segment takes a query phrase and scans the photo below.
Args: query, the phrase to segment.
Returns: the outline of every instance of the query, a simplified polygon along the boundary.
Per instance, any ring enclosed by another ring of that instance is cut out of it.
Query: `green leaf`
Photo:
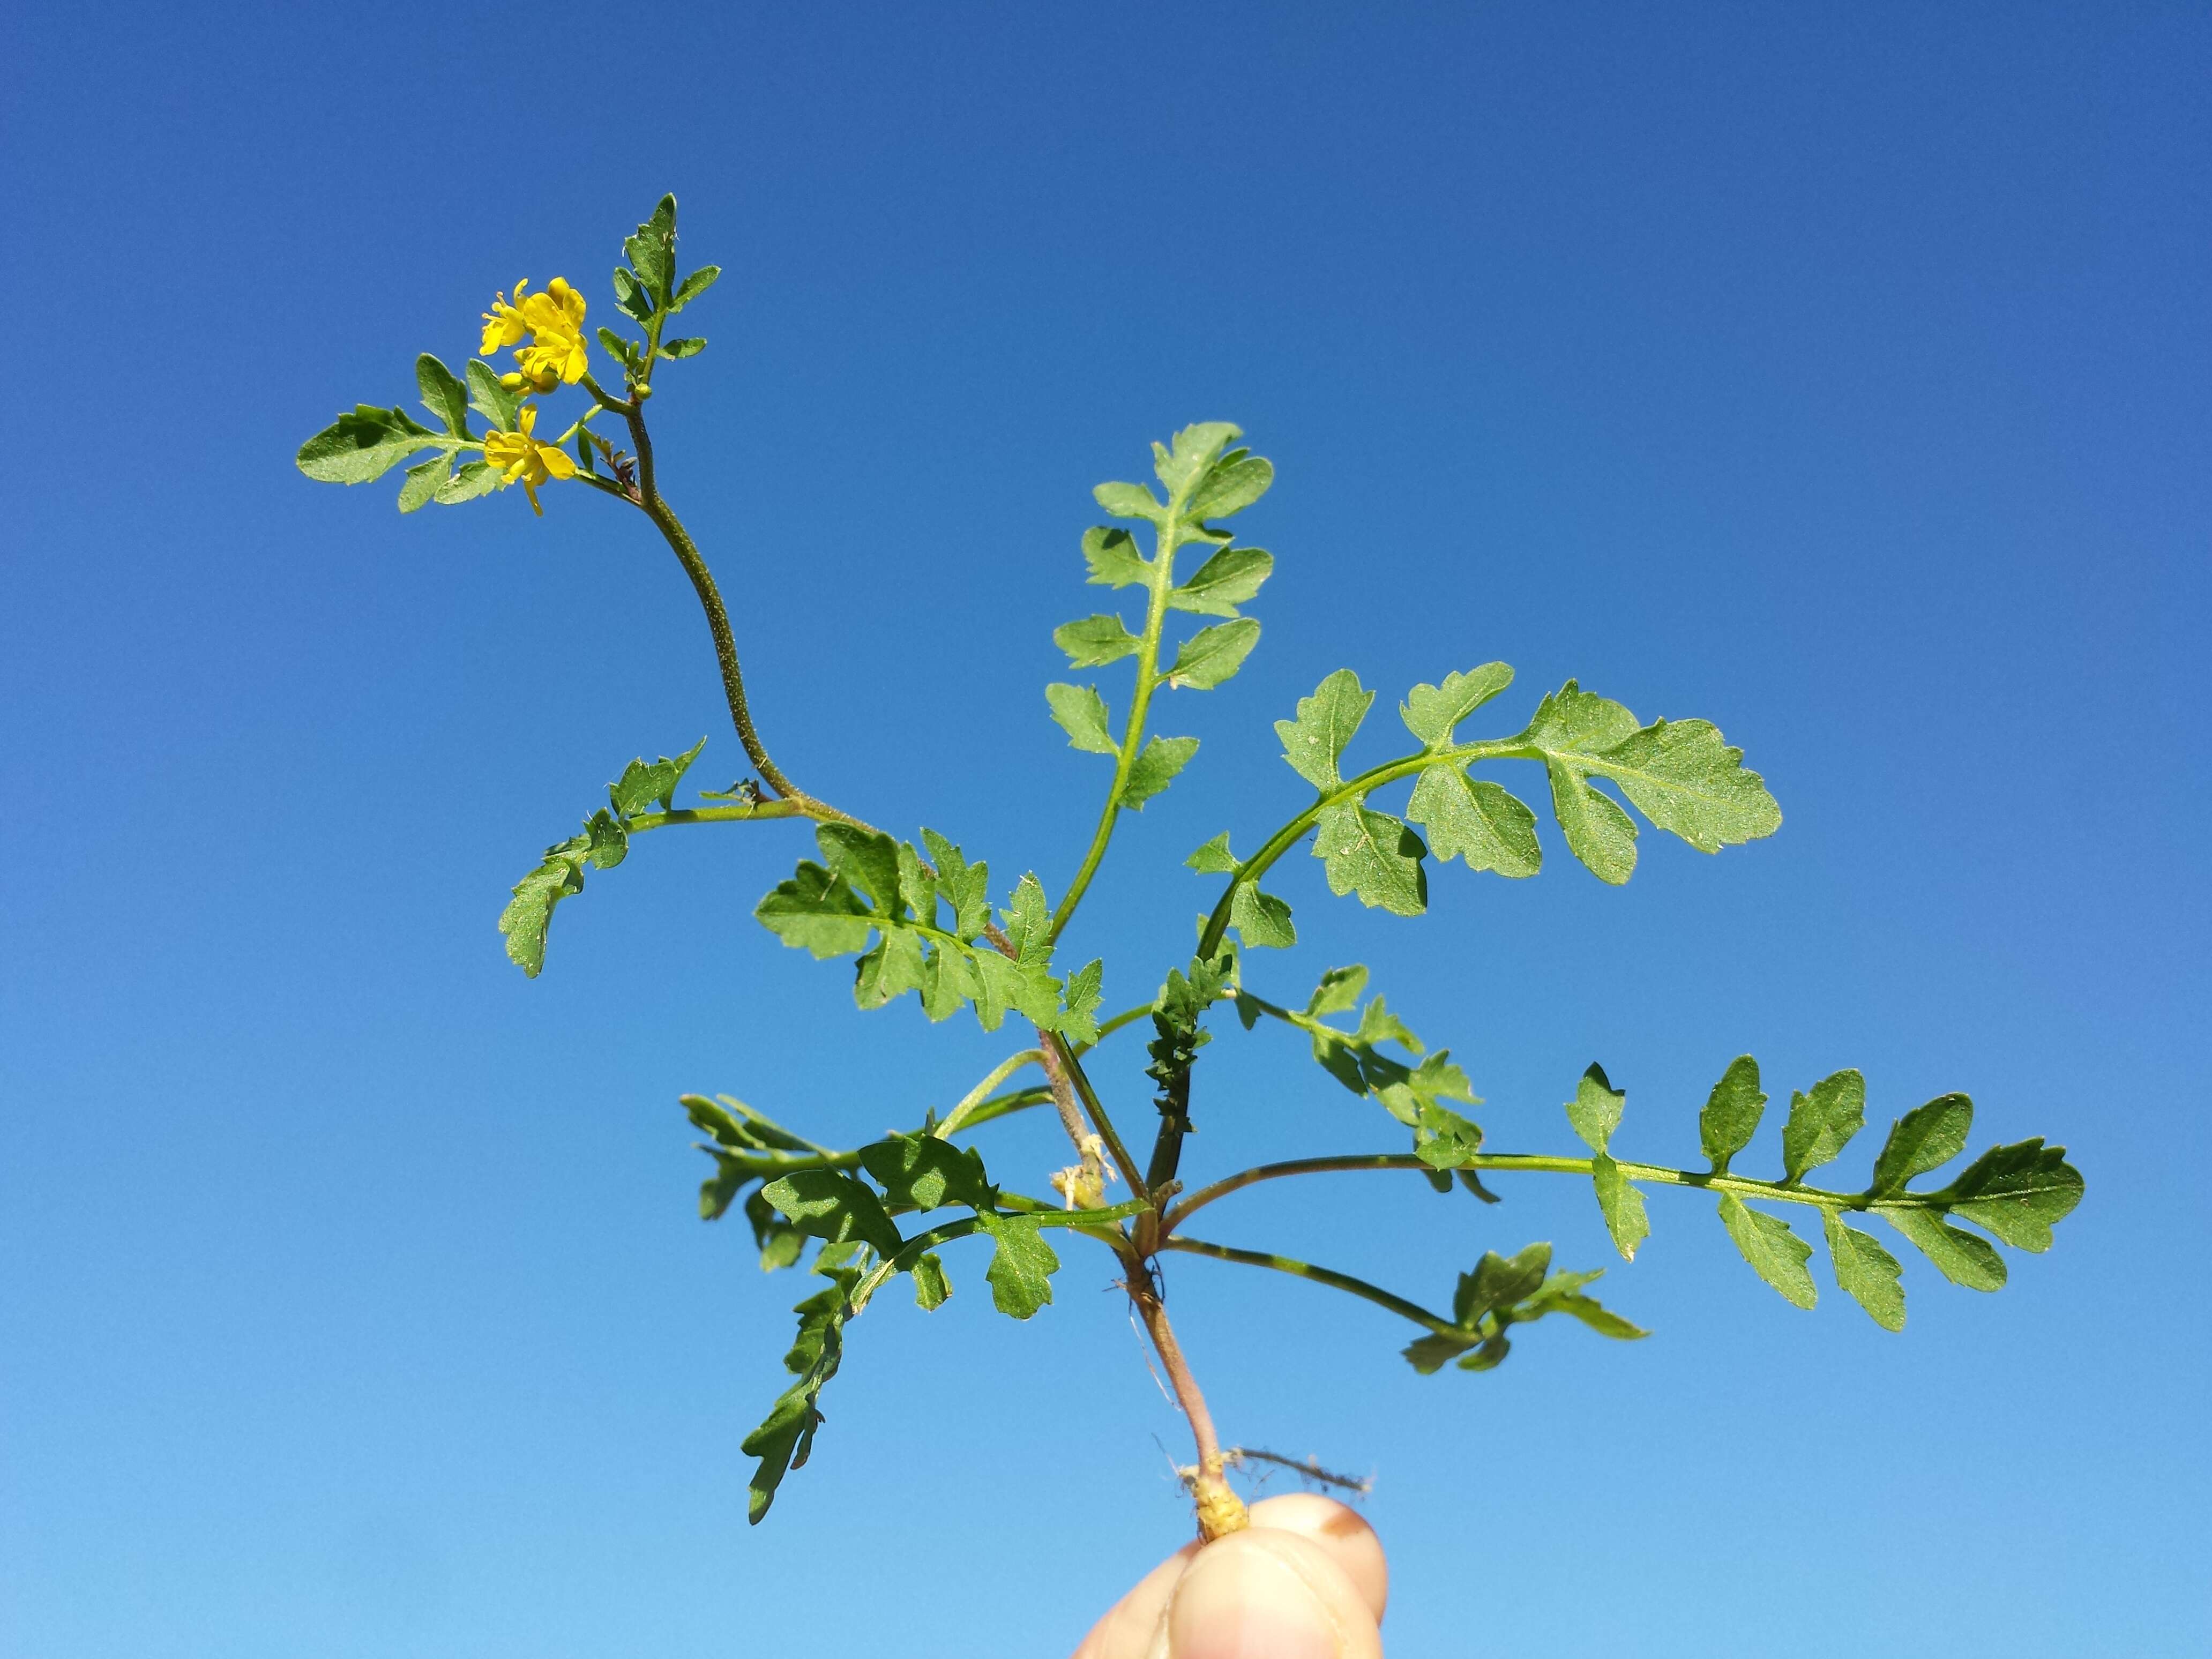
[[[1369,970],[1363,965],[1357,964],[1326,970],[1310,1000],[1305,1012],[1316,1017],[1352,1010],[1357,1006],[1369,980]]]
[[[1231,898],[1230,920],[1245,945],[1251,948],[1287,948],[1295,945],[1297,938],[1291,907],[1281,899],[1260,890],[1255,883],[1240,884]]]
[[[1119,753],[1119,744],[1110,732],[1108,705],[1095,688],[1055,683],[1046,687],[1045,696],[1053,718],[1069,735],[1070,746],[1083,751],[1112,756]]]
[[[1978,1224],[2003,1242],[2032,1252],[2047,1251],[2052,1242],[2051,1227],[2077,1206],[2085,1188],[2081,1175],[2065,1162],[2063,1147],[2045,1146],[2040,1138],[1989,1150],[1967,1168],[1944,1194],[1953,1200],[1952,1213]]]
[[[1709,1095],[1699,1118],[1701,1148],[1715,1175],[1725,1175],[1732,1158],[1749,1143],[1760,1122],[1768,1097],[1761,1090],[1758,1062],[1747,1054],[1732,1060]]]
[[[403,410],[362,404],[305,442],[297,453],[296,465],[306,476],[318,481],[351,484],[372,481],[409,456],[426,447],[441,447],[441,441]]]
[[[903,1242],[873,1190],[853,1176],[832,1168],[795,1170],[765,1184],[762,1194],[799,1231],[833,1244],[854,1240],[867,1244],[886,1260],[896,1254]]]
[[[677,206],[673,195],[664,195],[647,220],[623,243],[625,254],[640,283],[659,302],[668,301],[672,276]]]
[[[952,1203],[981,1212],[995,1206],[996,1189],[988,1178],[980,1153],[971,1148],[958,1148],[936,1136],[896,1133],[860,1150],[861,1165],[884,1189],[886,1205],[891,1212],[930,1211]]]
[[[1218,550],[1185,582],[1170,590],[1167,603],[1171,609],[1197,614],[1230,617],[1237,617],[1239,605],[1250,601],[1272,573],[1273,562],[1269,552],[1255,548],[1230,546]],[[1146,580],[1150,568],[1139,564],[1127,580]],[[1095,573],[1092,580],[1102,580]]]
[[[1875,1239],[1844,1224],[1832,1211],[1822,1210],[1824,1230],[1838,1287],[1851,1296],[1876,1323],[1892,1333],[1902,1330],[1905,1322],[1905,1297],[1899,1281],[1902,1269],[1895,1258]]]
[[[763,1272],[771,1272],[795,1266],[804,1250],[805,1235],[782,1218],[763,1194],[756,1189],[746,1200],[745,1213],[754,1236]],[[702,1209],[706,1201],[706,1189],[702,1188]]]
[[[1224,457],[1225,447],[1242,434],[1239,428],[1226,422],[1195,422],[1175,434],[1171,447],[1152,444],[1156,475],[1171,498],[1188,495]]]
[[[1119,616],[1097,615],[1064,624],[1054,631],[1053,641],[1070,659],[1073,666],[1079,668],[1100,666],[1135,653],[1141,648],[1141,639],[1130,633]]]
[[[417,383],[425,408],[454,435],[465,440],[471,436],[467,422],[469,400],[466,388],[435,356],[426,353],[417,357],[416,367]]]
[[[664,810],[672,810],[673,794],[685,772],[702,750],[707,740],[704,737],[677,757],[661,757],[650,765],[639,757],[629,763],[618,781],[609,786],[611,803],[615,812],[623,818],[635,816],[656,803]]]
[[[913,1278],[917,1304],[926,1311],[933,1311],[949,1299],[951,1291],[949,1277],[939,1257],[933,1251],[918,1257],[908,1271]]]
[[[590,842],[581,836],[549,849],[542,864],[516,884],[498,922],[509,958],[523,969],[527,977],[535,978],[542,971],[550,914],[561,899],[583,890],[582,853]]]
[[[1593,1178],[1595,1191],[1608,1231],[1623,1258],[1631,1261],[1650,1231],[1645,1204],[1640,1191],[1625,1176],[1616,1161],[1606,1152],[1599,1151],[1593,1154]]]
[[[1541,854],[1533,811],[1503,787],[1486,780],[1475,781],[1455,765],[1431,766],[1419,775],[1408,805],[1407,818],[1427,830],[1429,848],[1440,860],[1462,856],[1471,870],[1493,872],[1515,879],[1534,875],[1541,867]]]
[[[1056,1024],[1060,1033],[1075,1042],[1085,1044],[1095,1042],[1098,1036],[1097,1011],[1103,1001],[1103,960],[1095,960],[1068,975],[1064,995],[1065,1012]]]
[[[1374,701],[1374,692],[1364,690],[1352,670],[1338,669],[1322,681],[1311,696],[1298,700],[1296,720],[1276,721],[1274,728],[1284,746],[1285,759],[1302,777],[1324,791],[1341,782],[1337,763]]]
[[[1204,521],[1231,516],[1256,501],[1271,486],[1273,477],[1273,465],[1264,458],[1245,455],[1232,459],[1226,457],[1212,467],[1204,481],[1193,493],[1185,508],[1185,516],[1193,520]]]
[[[1349,801],[1340,802],[1319,814],[1312,855],[1325,860],[1328,884],[1334,894],[1356,893],[1364,904],[1403,915],[1420,915],[1425,908],[1426,888],[1423,861],[1428,848],[1400,819]]]
[[[1613,1090],[1603,1067],[1593,1062],[1579,1079],[1575,1100],[1565,1103],[1565,1109],[1576,1133],[1595,1152],[1605,1153],[1622,1117],[1625,1106],[1626,1091]]]
[[[398,499],[398,510],[403,514],[413,512],[429,503],[447,481],[451,456],[442,453],[409,470]]]
[[[1949,1093],[1926,1103],[1895,1121],[1875,1162],[1870,1192],[1876,1197],[1887,1197],[1903,1190],[1912,1178],[1936,1169],[1964,1152],[1972,1127],[1973,1109],[1971,1099],[1964,1094]]]
[[[1588,784],[1591,775],[1610,778],[1652,822],[1706,852],[1772,833],[1781,822],[1779,811],[1758,775],[1741,769],[1741,751],[1728,747],[1708,721],[1658,721],[1639,730],[1633,714],[1620,703],[1582,690],[1571,679],[1559,692],[1545,697],[1523,738],[1545,756],[1557,815],[1572,850],[1601,878],[1617,884],[1626,880],[1635,866],[1634,824],[1616,804]]]
[[[1981,1291],[1996,1291],[2007,1283],[2008,1271],[2001,1255],[1985,1239],[1950,1226],[1933,1210],[1915,1206],[1900,1206],[1876,1211],[1919,1249],[1952,1283]]]
[[[1120,797],[1120,805],[1140,811],[1146,802],[1164,791],[1186,765],[1200,747],[1200,739],[1191,737],[1163,737],[1157,734],[1150,737],[1127,772]]]
[[[1602,1276],[1602,1270],[1572,1273],[1557,1273],[1550,1275],[1535,1294],[1512,1310],[1514,1323],[1531,1322],[1555,1311],[1573,1317],[1597,1334],[1613,1340],[1640,1340],[1650,1333],[1602,1306],[1595,1298],[1581,1293],[1581,1287]]]
[[[1049,906],[1041,884],[1032,872],[1024,873],[1012,896],[1011,907],[1000,914],[1007,939],[1021,961],[1042,961],[1049,956]]]
[[[1486,1251],[1473,1273],[1460,1275],[1453,1308],[1454,1322],[1472,1329],[1485,1315],[1504,1310],[1539,1291],[1549,1272],[1553,1249],[1549,1243],[1533,1243],[1508,1259]]]
[[[889,835],[832,821],[817,826],[816,839],[825,865],[871,896],[881,918],[896,923],[904,914],[899,882],[899,864],[896,844]]]
[[[1114,588],[1149,583],[1152,568],[1149,561],[1141,556],[1129,531],[1099,526],[1085,531],[1081,546],[1089,569],[1088,582]]]
[[[1149,489],[1139,484],[1126,483],[1104,483],[1094,489],[1094,498],[1101,508],[1112,517],[1135,519],[1157,523],[1163,518],[1164,510]]]
[[[499,372],[483,359],[471,359],[465,370],[471,406],[498,430],[511,432],[518,429],[519,414],[524,394],[519,390],[511,392],[501,385]]]
[[[1759,775],[1742,767],[1742,750],[1725,744],[1717,727],[1702,719],[1673,722],[1662,719],[1607,748],[1594,768],[1618,784],[1633,805],[1654,823],[1709,854],[1772,834],[1781,824],[1781,811]]]
[[[1164,680],[1170,686],[1205,690],[1214,689],[1234,675],[1258,641],[1261,628],[1256,620],[1242,618],[1205,628],[1183,643]]]
[[[859,952],[865,947],[870,927],[868,909],[843,876],[808,860],[800,862],[793,877],[778,884],[756,908],[755,915],[788,946],[806,949],[817,959]]]
[[[680,360],[695,356],[705,349],[708,341],[704,337],[688,337],[665,339],[659,343],[659,355],[662,359]]]
[[[1801,1309],[1812,1309],[1817,1303],[1817,1291],[1806,1264],[1811,1255],[1811,1246],[1798,1237],[1783,1218],[1747,1206],[1731,1193],[1723,1192],[1717,1203],[1720,1219],[1747,1263],[1784,1298]]]
[[[883,1006],[910,990],[924,990],[928,980],[925,939],[908,927],[893,924],[881,928],[875,945],[862,955],[856,964],[854,995],[856,1006],[865,1012]]]
[[[971,957],[959,950],[933,944],[927,948],[921,972],[920,995],[926,1016],[933,1022],[941,1021],[957,1012],[964,1003],[973,1001],[981,994],[981,983],[974,969]]]
[[[1632,820],[1610,797],[1583,781],[1579,774],[1555,760],[1548,764],[1554,812],[1571,849],[1591,872],[1609,884],[1624,884],[1633,872],[1637,859],[1637,830]]]
[[[632,368],[640,365],[644,359],[641,344],[626,339],[607,327],[600,326],[596,329],[596,337],[605,350],[617,361]]]
[[[626,267],[619,266],[613,272],[612,283],[618,308],[641,324],[648,322],[656,309],[654,299],[637,276]]]
[[[1401,718],[1409,731],[1430,750],[1439,750],[1452,744],[1455,726],[1477,708],[1509,687],[1514,677],[1510,665],[1493,661],[1467,672],[1449,673],[1441,686],[1423,684],[1413,688],[1401,708]]]
[[[741,1443],[741,1451],[761,1460],[750,1483],[749,1520],[756,1524],[764,1516],[787,1471],[804,1465],[810,1453],[814,1431],[823,1419],[817,1405],[822,1389],[837,1371],[842,1358],[843,1327],[850,1316],[849,1291],[860,1276],[857,1271],[843,1268],[823,1275],[833,1279],[832,1286],[802,1302],[795,1310],[800,1319],[798,1337],[783,1363],[799,1379],[775,1401],[767,1419]]]
[[[1833,1160],[1863,1126],[1865,1088],[1863,1074],[1849,1067],[1818,1082],[1809,1093],[1795,1092],[1784,1134],[1784,1180],[1789,1182],[1799,1182],[1807,1172]]]
[[[1209,840],[1186,860],[1186,866],[1201,874],[1234,873],[1239,866],[1239,861],[1230,848],[1230,833],[1224,831]]]
[[[978,1214],[982,1228],[995,1242],[996,1249],[986,1278],[992,1288],[994,1304],[1000,1313],[1024,1321],[1053,1299],[1049,1277],[1061,1264],[1034,1218],[985,1212]]]
[[[1465,1166],[1479,1150],[1485,1136],[1480,1126],[1447,1108],[1430,1102],[1417,1104],[1414,1127],[1414,1153],[1425,1164],[1437,1170],[1452,1170]]]
[[[471,461],[463,465],[451,479],[439,488],[434,498],[439,505],[459,504],[486,495],[497,487],[501,475],[499,470],[480,461]]]
[[[701,266],[684,277],[674,291],[668,307],[672,311],[680,311],[684,306],[702,295],[713,285],[721,273],[721,267],[711,264]]]
[[[988,863],[968,863],[959,848],[937,832],[925,828],[921,833],[935,868],[938,891],[955,914],[951,931],[963,941],[971,941],[982,933],[990,919]]]

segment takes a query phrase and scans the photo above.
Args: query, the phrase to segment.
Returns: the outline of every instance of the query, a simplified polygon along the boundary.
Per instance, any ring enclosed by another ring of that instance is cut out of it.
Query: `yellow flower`
[[[534,405],[526,405],[520,410],[519,432],[494,432],[486,435],[483,452],[486,463],[501,470],[501,489],[518,482],[523,483],[534,512],[543,516],[536,487],[552,479],[569,479],[576,474],[575,464],[562,448],[535,441],[533,434],[538,410]]]
[[[484,313],[481,350],[487,355],[501,347],[519,346],[526,333],[532,337],[530,344],[514,351],[520,375],[502,377],[512,385],[526,384],[542,394],[562,381],[573,384],[580,380],[589,365],[582,326],[586,307],[583,296],[562,278],[556,277],[544,293],[526,293],[526,279],[516,283],[512,305],[502,292],[496,297],[494,310]]]

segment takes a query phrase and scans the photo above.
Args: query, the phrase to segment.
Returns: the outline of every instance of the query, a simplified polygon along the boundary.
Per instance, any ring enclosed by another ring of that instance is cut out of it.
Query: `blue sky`
[[[1945,1089],[1976,1097],[1976,1145],[2043,1133],[2075,1149],[2089,1200],[1995,1297],[1906,1264],[1911,1326],[1889,1337],[1832,1289],[1801,1314],[1753,1279],[1698,1200],[1653,1194],[1653,1240],[1603,1285],[1649,1342],[1540,1327],[1494,1375],[1413,1376],[1386,1316],[1273,1276],[1179,1262],[1173,1305],[1229,1435],[1366,1472],[1396,1573],[1394,1654],[1852,1655],[1898,1642],[1962,1655],[2195,1654],[2206,1639],[2205,747],[2195,693],[2209,606],[2212,20],[2188,7],[684,8],[25,8],[9,29],[3,263],[21,322],[0,550],[0,744],[12,855],[0,895],[0,1650],[28,1656],[842,1654],[1060,1651],[1187,1523],[1166,1466],[1182,1446],[1098,1259],[1069,1251],[1054,1306],[1021,1327],[992,1315],[972,1257],[939,1314],[883,1303],[856,1329],[814,1462],[749,1530],[738,1443],[778,1389],[796,1281],[760,1275],[739,1233],[699,1224],[681,1091],[724,1090],[850,1144],[951,1100],[1005,1049],[966,1025],[852,1010],[844,969],[783,951],[748,912],[804,849],[791,825],[656,836],[561,914],[545,976],[525,982],[491,928],[507,887],[628,759],[710,737],[707,783],[739,769],[690,596],[647,527],[579,490],[397,518],[392,489],[312,486],[289,458],[343,404],[410,400],[416,351],[461,360],[493,289],[568,274],[604,317],[617,240],[664,188],[682,198],[684,256],[726,268],[654,405],[666,487],[723,576],[771,744],[807,787],[904,831],[926,822],[1058,888],[1104,784],[1044,716],[1052,626],[1098,607],[1076,553],[1096,481],[1141,475],[1146,442],[1194,418],[1239,421],[1279,477],[1243,526],[1279,560],[1246,672],[1164,717],[1205,746],[1176,787],[1131,822],[1079,928],[1117,1007],[1150,993],[1211,893],[1179,860],[1224,826],[1245,846],[1303,804],[1268,725],[1339,665],[1385,693],[1496,657],[1519,666],[1499,729],[1571,674],[1649,715],[1715,719],[1782,800],[1782,833],[1711,860],[1649,833],[1634,882],[1605,889],[1564,855],[1524,884],[1441,868],[1417,923],[1329,899],[1310,860],[1285,874],[1303,943],[1253,979],[1291,998],[1346,961],[1472,1073],[1495,1148],[1565,1150],[1559,1103],[1592,1059],[1629,1089],[1625,1155],[1692,1163],[1703,1091],[1745,1049],[1778,1091],[1860,1066],[1876,1123]],[[1547,1237],[1573,1262],[1608,1260],[1586,1188],[1526,1177],[1492,1210],[1379,1178],[1224,1204],[1218,1237],[1318,1256],[1437,1302],[1481,1251]],[[1395,1142],[1290,1042],[1228,1026],[1206,1057],[1191,1166]],[[1059,1159],[1047,1122],[1017,1119],[988,1150],[1000,1178],[1035,1188]],[[1147,1110],[1135,1044],[1098,1065],[1126,1122]]]

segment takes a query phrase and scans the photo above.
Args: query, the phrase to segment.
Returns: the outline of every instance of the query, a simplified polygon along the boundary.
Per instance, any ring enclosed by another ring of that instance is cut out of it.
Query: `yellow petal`
[[[550,446],[541,445],[538,447],[538,457],[547,473],[553,478],[565,480],[574,477],[577,470],[574,463],[566,452]]]

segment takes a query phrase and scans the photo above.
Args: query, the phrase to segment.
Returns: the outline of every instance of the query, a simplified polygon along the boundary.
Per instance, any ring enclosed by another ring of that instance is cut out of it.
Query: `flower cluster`
[[[483,449],[485,462],[501,471],[501,489],[520,481],[524,486],[534,512],[543,516],[536,487],[552,479],[566,480],[575,476],[577,465],[561,447],[539,441],[533,437],[538,410],[535,405],[525,405],[520,412],[518,432],[492,432],[485,436]]]
[[[589,367],[582,326],[586,309],[584,296],[563,278],[555,277],[544,292],[526,293],[526,280],[517,282],[512,304],[503,292],[496,296],[493,310],[483,314],[482,351],[486,356],[502,347],[513,347],[520,372],[502,376],[502,383],[511,390],[526,386],[542,394],[563,383],[576,384]],[[521,344],[526,333],[532,337],[527,347]]]

